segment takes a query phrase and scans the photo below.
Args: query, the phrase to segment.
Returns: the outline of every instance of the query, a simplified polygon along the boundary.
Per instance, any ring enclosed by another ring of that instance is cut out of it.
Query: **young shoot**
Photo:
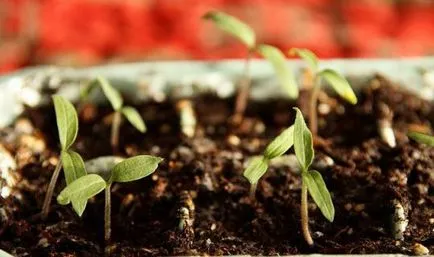
[[[288,150],[292,147],[293,143],[293,136],[294,128],[295,127],[291,126],[286,129],[271,142],[266,148],[262,156],[257,156],[252,158],[249,163],[243,174],[244,177],[249,181],[251,185],[250,192],[250,196],[253,200],[255,198],[255,194],[258,181],[264,175],[268,168],[269,161],[284,154]]]
[[[301,197],[301,209],[300,213],[301,219],[301,225],[304,238],[309,245],[313,245],[313,240],[310,234],[308,222],[308,192],[321,211],[325,218],[331,222],[334,220],[335,211],[330,194],[320,173],[314,170],[309,170],[314,158],[314,152],[311,133],[307,127],[301,112],[298,108],[294,108],[296,111],[296,117],[294,125],[293,141],[294,143],[294,150],[301,169],[302,182]]]
[[[250,75],[250,63],[253,55],[256,53],[260,54],[270,62],[275,70],[280,82],[291,98],[298,98],[298,88],[296,84],[295,79],[292,73],[288,68],[286,63],[286,59],[284,55],[279,49],[269,45],[261,44],[258,45],[256,41],[256,35],[252,28],[238,19],[223,12],[217,11],[210,11],[204,15],[204,19],[212,21],[218,28],[234,37],[244,44],[247,48],[247,55],[245,59],[245,63],[243,77],[240,82],[240,86],[235,105],[235,111],[233,119],[235,123],[241,122],[246,108],[249,95],[249,91],[251,82]]]
[[[91,169],[88,169],[89,174],[81,177],[74,181],[61,191],[57,198],[58,204],[65,205],[72,203],[73,210],[81,217],[85,209],[87,200],[93,197],[105,189],[105,208],[104,217],[105,221],[104,226],[105,231],[106,253],[109,254],[109,243],[111,235],[111,196],[110,192],[111,186],[114,182],[128,182],[138,180],[152,174],[157,168],[159,163],[164,159],[147,155],[141,155],[122,160],[116,157],[110,158],[104,158],[92,163]]]
[[[56,115],[56,119],[58,130],[61,147],[60,159],[56,166],[50,181],[45,197],[42,209],[42,218],[47,218],[50,208],[51,201],[60,171],[63,167],[65,178],[68,185],[78,178],[85,175],[84,163],[80,155],[69,149],[74,142],[77,136],[78,130],[78,119],[77,114],[72,104],[61,96],[54,95],[53,99]]]
[[[292,48],[289,52],[290,55],[295,55],[304,60],[312,73],[314,82],[310,98],[310,104],[309,127],[314,137],[317,135],[318,128],[317,121],[317,104],[318,98],[321,88],[321,78],[328,82],[337,94],[348,102],[352,104],[357,104],[357,98],[348,81],[342,76],[337,72],[331,69],[326,69],[320,70],[317,56],[311,51],[307,49]]]
[[[248,179],[251,184],[251,195],[253,198],[256,188],[257,182],[265,173],[268,167],[268,163],[272,159],[282,155],[293,146],[300,167],[302,179],[301,206],[301,224],[303,236],[310,246],[314,243],[309,231],[308,220],[308,197],[307,193],[309,192],[311,196],[325,217],[331,222],[333,221],[335,212],[331,197],[329,192],[320,173],[310,169],[314,157],[314,153],[312,139],[312,135],[306,125],[302,115],[299,109],[295,108],[296,112],[296,117],[294,125],[288,128],[284,131],[269,144],[264,152],[263,156],[254,157],[248,166],[243,175]]]
[[[110,103],[114,111],[113,116],[111,132],[111,143],[113,152],[117,152],[119,143],[119,133],[120,127],[122,120],[123,115],[136,129],[142,133],[146,133],[146,127],[145,123],[139,113],[136,109],[130,106],[124,106],[123,99],[119,91],[118,91],[110,84],[108,80],[102,77],[97,77],[97,79],[91,82],[81,93],[83,97],[87,97],[93,89],[99,85],[105,96]]]

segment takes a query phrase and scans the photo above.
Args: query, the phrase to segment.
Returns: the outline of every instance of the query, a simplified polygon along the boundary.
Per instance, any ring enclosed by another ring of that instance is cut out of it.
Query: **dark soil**
[[[434,118],[433,105],[392,85],[378,76],[375,81],[362,92],[357,106],[351,106],[336,98],[322,95],[319,133],[322,139],[315,149],[319,160],[326,155],[335,160],[332,166],[322,168],[320,160],[316,162],[332,195],[336,213],[334,223],[327,222],[310,198],[310,226],[315,242],[314,247],[308,247],[301,234],[299,221],[300,199],[300,177],[287,165],[272,165],[259,184],[255,203],[248,198],[249,184],[242,175],[244,162],[251,156],[261,154],[267,144],[283,129],[293,123],[295,113],[291,108],[297,104],[306,115],[308,92],[303,92],[297,103],[280,100],[261,103],[250,102],[245,122],[235,131],[228,126],[228,118],[231,114],[233,102],[207,95],[193,100],[199,123],[195,139],[187,139],[181,135],[175,103],[148,103],[138,107],[148,126],[148,131],[144,136],[125,123],[121,130],[121,155],[128,156],[143,154],[159,155],[165,159],[154,175],[133,183],[115,185],[112,189],[113,256],[192,255],[232,255],[239,254],[262,255],[281,255],[307,253],[398,253],[411,254],[413,243],[421,243],[434,252],[434,148],[410,141],[405,135],[409,128],[430,133]],[[0,200],[4,211],[0,225],[0,248],[19,256],[98,256],[103,254],[103,193],[90,201],[82,218],[77,217],[70,206],[57,205],[54,198],[49,220],[42,221],[38,217],[47,185],[56,164],[59,150],[54,112],[52,106],[48,108],[27,110],[23,118],[29,119],[36,129],[30,136],[33,140],[41,139],[47,143],[45,149],[38,154],[24,143],[14,126],[0,132],[2,143],[17,159],[21,179],[10,197]],[[87,105],[81,108],[79,136],[74,148],[86,159],[112,154],[109,142],[110,127],[108,121],[109,108],[97,108]],[[377,131],[377,120],[384,116],[378,106],[387,104],[393,112],[393,125],[398,145],[392,149],[380,140]],[[394,240],[390,232],[392,205],[394,198],[402,203],[408,214],[409,223],[403,241]],[[183,190],[188,190],[193,199],[196,211],[193,227],[182,232],[178,231],[177,209],[184,205],[179,196]],[[62,175],[55,192],[60,191],[64,186]]]

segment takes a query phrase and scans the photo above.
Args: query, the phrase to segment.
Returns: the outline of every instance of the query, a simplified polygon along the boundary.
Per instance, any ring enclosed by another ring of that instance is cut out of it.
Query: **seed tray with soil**
[[[315,157],[312,166],[321,173],[333,200],[335,215],[332,224],[325,219],[316,205],[309,199],[309,224],[314,243],[311,247],[304,241],[300,221],[300,169],[293,149],[270,162],[268,171],[258,183],[254,199],[250,195],[250,184],[242,174],[252,157],[262,154],[266,146],[280,133],[294,123],[295,115],[291,107],[299,107],[308,121],[310,89],[302,89],[297,101],[277,98],[249,102],[242,122],[235,127],[227,120],[233,113],[236,98],[222,98],[210,93],[177,101],[150,101],[139,103],[129,94],[124,94],[126,102],[132,104],[146,122],[148,130],[144,135],[125,122],[121,125],[118,155],[126,157],[148,154],[164,158],[156,172],[146,178],[130,183],[114,184],[111,189],[112,235],[110,246],[111,256],[224,255],[282,255],[315,253],[332,254],[374,254],[382,253],[423,254],[434,251],[434,164],[432,160],[434,148],[409,140],[407,131],[419,131],[430,135],[434,116],[432,103],[379,75],[372,75],[361,82],[357,105],[350,105],[338,97],[320,93],[318,99],[318,135],[315,139]],[[40,211],[51,175],[59,161],[59,141],[54,109],[50,103],[44,106],[26,107],[22,114],[10,125],[0,129],[1,197],[0,248],[16,256],[100,256],[104,254],[104,195],[98,195],[90,199],[81,219],[69,206],[58,205],[54,199],[47,219],[41,219]],[[110,138],[113,108],[88,102],[76,104],[80,126],[74,149],[86,160],[113,154]],[[187,102],[192,108],[197,121],[193,136],[189,136],[180,117],[180,106]],[[179,214],[182,207],[190,210],[187,227]],[[65,186],[65,181],[60,178],[54,192],[57,196]],[[393,128],[391,141],[390,131],[381,130],[386,124]],[[62,81],[60,86],[65,88],[67,83]]]

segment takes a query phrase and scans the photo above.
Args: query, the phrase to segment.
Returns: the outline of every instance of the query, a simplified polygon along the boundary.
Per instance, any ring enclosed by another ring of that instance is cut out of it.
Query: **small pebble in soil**
[[[49,246],[48,239],[44,237],[39,240],[37,245],[41,247],[45,248]]]
[[[19,118],[15,123],[15,127],[14,125],[15,131],[16,133],[23,134],[29,134],[33,133],[34,129],[33,125],[32,124],[28,119],[24,118]]]
[[[179,146],[171,153],[170,158],[173,159],[178,160],[178,159],[183,161],[187,164],[191,162],[194,158],[195,156],[193,152],[190,147],[183,146]]]
[[[205,173],[202,180],[201,179],[201,184],[206,190],[210,191],[214,191],[214,186],[213,181],[210,174],[208,173],[210,172],[205,172]]]
[[[214,231],[216,228],[217,227],[215,223],[212,223],[211,228],[210,226],[211,231]]]
[[[227,139],[227,143],[233,146],[238,146],[240,143],[241,142],[240,138],[235,135],[232,135],[232,134],[228,136]]]
[[[299,174],[301,172],[300,167],[300,166],[296,157],[294,154],[289,154],[287,155],[283,155],[275,158],[270,161],[270,166],[276,168],[289,168],[289,170],[295,174]]]
[[[429,252],[428,248],[423,245],[419,243],[415,243],[412,248],[413,254],[419,256],[424,255],[428,255],[429,253]]]
[[[320,154],[316,155],[312,164],[312,168],[314,169],[321,170],[325,170],[329,168],[334,165],[334,161],[330,156],[323,154]]]
[[[320,238],[324,236],[324,233],[323,233],[319,231],[315,231],[313,234],[313,238],[318,239],[316,238]]]
[[[31,135],[22,135],[20,138],[20,145],[29,149],[33,152],[31,153],[37,154],[41,153],[46,149],[46,145],[44,140],[41,138],[36,137]]]
[[[365,208],[365,204],[357,204],[354,206],[354,210],[357,212],[360,212],[364,210]]]
[[[7,149],[0,144],[0,185],[2,185],[1,190],[1,195],[3,198],[7,198],[10,194],[11,190],[15,187],[18,182],[20,178],[19,174],[15,171],[17,167],[17,165],[14,159]]]
[[[326,114],[330,113],[331,109],[330,105],[325,103],[320,103],[318,106],[318,113],[322,115],[328,115]]]
[[[211,239],[209,238],[207,239],[206,240],[206,246],[209,247],[212,243]]]

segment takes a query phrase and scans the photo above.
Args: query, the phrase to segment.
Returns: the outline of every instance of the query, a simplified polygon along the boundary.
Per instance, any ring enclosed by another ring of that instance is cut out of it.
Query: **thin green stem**
[[[251,82],[250,73],[250,67],[251,59],[253,51],[249,50],[245,60],[245,64],[243,73],[243,77],[241,81],[240,82],[240,86],[238,94],[236,99],[235,108],[234,120],[237,124],[238,123],[243,119],[244,113],[246,109],[249,96],[250,86]]]
[[[105,191],[105,210],[104,217],[105,221],[104,226],[105,249],[105,251],[106,256],[110,256],[110,248],[111,228],[111,184],[110,184],[106,186]]]
[[[310,234],[308,220],[309,220],[308,215],[308,204],[307,200],[308,196],[307,193],[308,193],[306,184],[302,182],[301,199],[301,207],[300,211],[301,219],[301,226],[303,234],[305,240],[309,245],[313,245],[313,240]]]
[[[121,125],[122,116],[121,112],[118,110],[119,111],[115,111],[114,114],[112,123],[111,136],[111,144],[113,152],[115,153],[118,151],[119,139],[120,123]]]
[[[50,206],[53,195],[54,190],[62,167],[62,163],[60,159],[59,160],[52,175],[50,182],[48,186],[43,205],[42,210],[42,217],[43,219],[47,218],[48,214],[49,214]]]
[[[249,194],[251,199],[254,200],[256,199],[255,194],[256,196],[257,184],[258,183],[253,183],[255,184],[251,184],[250,191],[250,193]]]
[[[315,75],[314,84],[311,93],[310,102],[309,113],[310,111],[309,122],[309,128],[314,138],[317,134],[318,130],[317,117],[317,103],[320,90],[321,87],[320,80],[319,76]]]

